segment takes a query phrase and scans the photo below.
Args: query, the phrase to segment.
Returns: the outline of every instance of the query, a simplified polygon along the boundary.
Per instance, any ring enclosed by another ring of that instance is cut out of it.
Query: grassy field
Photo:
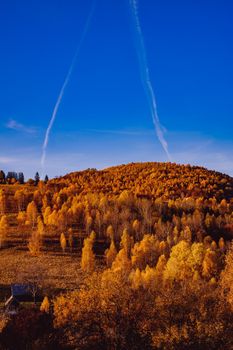
[[[2,301],[9,296],[10,290],[10,284],[34,281],[43,288],[43,293],[51,295],[64,290],[71,290],[77,288],[82,283],[83,275],[82,271],[80,268],[80,254],[76,253],[57,253],[49,252],[43,253],[38,257],[31,256],[29,252],[25,250],[19,250],[14,248],[0,250],[0,300]]]

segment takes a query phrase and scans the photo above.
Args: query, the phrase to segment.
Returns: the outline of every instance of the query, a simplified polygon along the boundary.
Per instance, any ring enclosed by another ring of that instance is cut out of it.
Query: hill
[[[149,198],[175,199],[181,197],[191,197],[195,198],[202,197],[206,199],[215,197],[218,200],[225,199],[230,200],[233,196],[233,178],[227,175],[215,171],[211,171],[201,167],[186,165],[178,165],[174,163],[132,163],[126,165],[116,166],[100,171],[93,169],[71,173],[61,178],[50,181],[49,184],[57,185],[61,188],[74,185],[77,193],[101,193],[112,195],[119,195],[122,191],[127,190],[136,195],[146,196]]]
[[[37,186],[31,184],[0,185],[0,209],[1,215],[7,214],[7,233],[4,238],[6,245],[26,244],[32,232],[37,228],[43,232],[43,238],[48,247],[53,248],[59,245],[60,233],[65,232],[70,241],[81,242],[84,237],[94,230],[99,240],[106,241],[108,235],[109,225],[114,233],[114,237],[118,243],[124,229],[128,229],[137,241],[146,233],[154,233],[162,240],[172,236],[175,228],[182,233],[185,227],[190,227],[192,240],[200,240],[209,235],[216,240],[222,237],[229,239],[233,233],[233,220],[232,216],[233,200],[233,177],[200,167],[167,163],[132,163],[130,164],[113,167],[98,171],[93,169],[71,173],[63,177],[53,179],[45,183],[40,181]],[[53,239],[54,245],[50,244]]]

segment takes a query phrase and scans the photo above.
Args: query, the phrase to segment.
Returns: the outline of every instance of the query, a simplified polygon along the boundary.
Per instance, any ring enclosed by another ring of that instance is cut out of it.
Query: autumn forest
[[[94,169],[71,173],[59,178],[41,180],[37,172],[35,179],[24,182],[23,174],[6,179],[0,172],[0,349],[99,349],[103,350],[170,349],[233,349],[233,246],[231,242],[233,235],[233,177],[201,167],[171,163],[132,163],[98,171]],[[22,304],[13,317],[5,311],[4,303],[10,295],[9,288],[14,283],[27,283],[32,286],[33,302],[26,306]]]

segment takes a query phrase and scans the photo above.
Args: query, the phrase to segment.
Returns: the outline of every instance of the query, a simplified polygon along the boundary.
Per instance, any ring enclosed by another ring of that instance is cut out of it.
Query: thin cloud
[[[7,164],[11,163],[15,161],[15,159],[10,157],[0,157],[0,164]]]
[[[15,120],[11,119],[12,120],[9,120],[5,126],[6,126],[6,128],[22,132],[30,134],[35,134],[37,131],[38,130],[34,127],[29,127],[24,125],[20,123]]]

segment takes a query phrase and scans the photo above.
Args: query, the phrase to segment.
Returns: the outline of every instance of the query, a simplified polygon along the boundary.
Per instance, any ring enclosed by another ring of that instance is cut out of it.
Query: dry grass
[[[80,267],[80,255],[65,253],[66,254],[58,253],[51,253],[47,252],[37,257],[31,256],[28,251],[21,251],[14,248],[4,249],[0,251],[0,286],[8,286],[13,283],[21,283],[28,280],[29,281],[32,277],[39,281],[45,291],[54,293],[55,290],[64,290],[77,288],[82,281],[84,276]]]

